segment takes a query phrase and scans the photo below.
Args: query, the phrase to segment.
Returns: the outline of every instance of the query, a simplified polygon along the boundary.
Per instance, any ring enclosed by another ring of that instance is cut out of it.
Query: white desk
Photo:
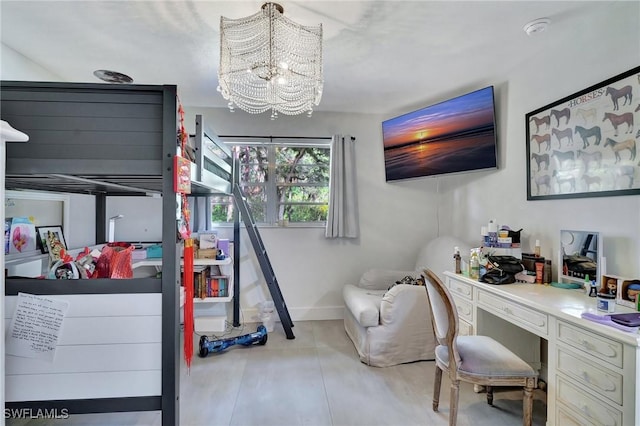
[[[568,290],[534,284],[489,285],[449,272],[445,272],[447,286],[455,300],[460,320],[460,334],[490,335],[509,347],[541,371],[541,377],[547,381],[547,425],[605,425],[632,426],[640,423],[640,400],[640,334],[624,332],[608,326],[582,319],[580,315],[584,311],[596,312],[596,300],[587,296],[581,290]],[[616,306],[616,312],[633,312],[628,307]]]

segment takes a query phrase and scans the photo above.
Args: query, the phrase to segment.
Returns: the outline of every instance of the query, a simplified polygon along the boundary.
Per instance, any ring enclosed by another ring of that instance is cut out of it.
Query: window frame
[[[286,220],[279,220],[279,206],[297,205],[310,206],[320,206],[329,204],[330,194],[327,198],[327,202],[310,202],[288,201],[280,203],[277,194],[278,187],[305,187],[325,187],[330,192],[329,178],[331,167],[331,137],[321,138],[289,137],[241,137],[221,136],[220,139],[232,149],[235,158],[237,150],[235,146],[262,146],[267,148],[267,178],[265,182],[240,182],[241,187],[246,185],[251,186],[260,186],[264,188],[265,204],[265,221],[256,220],[256,224],[262,227],[273,227],[284,226],[322,228],[326,227],[326,219],[321,221],[290,222]],[[279,180],[276,176],[276,151],[278,147],[288,147],[303,147],[327,149],[328,159],[327,181],[326,185],[305,182],[297,183],[278,182]],[[219,205],[233,205],[232,197],[230,194],[226,200],[215,204]],[[233,222],[212,222],[213,227],[230,226]],[[207,197],[210,212],[214,205],[211,197]]]

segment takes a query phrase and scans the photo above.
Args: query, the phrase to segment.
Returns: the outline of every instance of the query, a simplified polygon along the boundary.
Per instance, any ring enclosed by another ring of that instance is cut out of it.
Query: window
[[[240,165],[240,185],[247,199],[248,204],[256,223],[275,224],[285,222],[291,223],[322,224],[326,221],[329,196],[330,148],[329,142],[322,144],[312,144],[300,142],[278,143],[234,143],[234,149],[238,156]],[[212,222],[217,223],[233,222],[233,202],[230,196],[210,197],[212,204]]]

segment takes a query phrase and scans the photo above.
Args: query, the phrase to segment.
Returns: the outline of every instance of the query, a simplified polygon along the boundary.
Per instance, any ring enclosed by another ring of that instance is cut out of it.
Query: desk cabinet
[[[639,424],[638,404],[638,374],[640,362],[640,342],[638,333],[630,333],[582,319],[580,314],[585,311],[597,313],[594,300],[578,290],[568,290],[534,284],[488,285],[445,271],[446,283],[457,306],[461,331],[472,330],[477,334],[490,335],[511,349],[537,369],[536,360],[545,359],[548,367],[543,371],[547,377],[541,376],[547,383],[547,425],[602,425],[629,426]],[[547,340],[547,345],[536,344],[530,337]],[[630,312],[628,308],[617,306],[616,312]],[[548,351],[540,357],[541,347]]]
[[[620,425],[635,424],[634,420],[635,364],[634,348],[610,337],[589,331],[564,321],[557,321],[557,345],[554,358],[556,371],[557,401],[557,410],[562,412],[562,416],[571,418],[575,421],[584,421],[588,424]]]

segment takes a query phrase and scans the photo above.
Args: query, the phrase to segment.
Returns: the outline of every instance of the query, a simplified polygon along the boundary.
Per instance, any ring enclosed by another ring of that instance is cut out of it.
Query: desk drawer
[[[470,284],[450,278],[447,278],[448,282],[448,287],[453,296],[457,296],[456,295],[468,300],[473,300],[473,288]]]
[[[548,334],[548,316],[535,310],[525,307],[521,305],[484,292],[478,292],[478,304],[489,312],[506,319],[540,336],[546,337]]]
[[[593,391],[607,398],[612,402],[622,405],[623,399],[623,376],[596,364],[588,361],[570,351],[560,347],[557,352],[557,367],[558,371],[563,373]]]
[[[613,366],[622,368],[623,364],[623,344],[583,329],[573,326],[559,320],[557,331],[557,337],[559,341],[576,348],[583,352],[595,357],[608,363]]]
[[[473,325],[463,320],[459,320],[459,335],[465,336],[469,336],[474,335],[473,326]]]
[[[567,407],[560,403],[555,404],[556,408],[556,420],[555,424],[562,426],[598,426],[593,423],[593,421],[588,421],[588,420],[582,416],[576,413]]]
[[[473,307],[472,303],[462,298],[457,296],[453,296],[455,305],[456,305],[456,309],[460,318],[465,320],[470,323],[473,323]]]
[[[562,375],[557,375],[557,402],[561,403],[575,411],[585,418],[588,422],[599,425],[603,425],[620,426],[624,425],[623,421],[622,412],[607,405],[598,399],[582,391],[576,386],[565,379]]]

